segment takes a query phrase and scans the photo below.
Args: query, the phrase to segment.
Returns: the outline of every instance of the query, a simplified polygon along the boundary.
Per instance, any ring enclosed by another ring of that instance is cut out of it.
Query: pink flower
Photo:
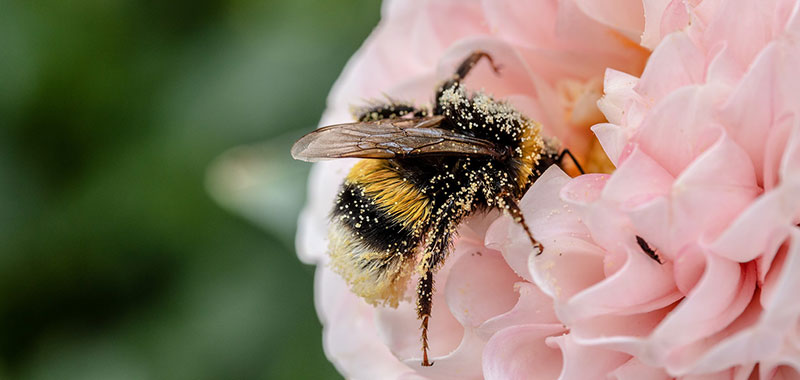
[[[553,299],[557,316],[569,329],[568,335],[577,345],[627,354],[629,359],[609,375],[621,379],[690,377],[747,379],[753,372],[763,379],[800,377],[800,227],[800,81],[795,73],[800,64],[800,18],[797,2],[708,1],[679,8],[682,26],[645,27],[645,38],[656,47],[640,78],[612,70],[606,72],[604,98],[598,103],[609,122],[592,128],[617,169],[612,175],[590,174],[570,180],[555,167],[543,177],[569,181],[563,188],[533,188],[526,196],[528,211],[538,222],[534,232],[547,249],[537,258],[518,248],[519,232],[505,220],[493,225],[487,239],[507,256],[529,259],[529,269],[536,284]],[[641,235],[657,253],[664,265],[647,257],[635,238]],[[678,32],[647,35],[647,29]],[[490,340],[489,346],[503,346],[510,342]],[[505,366],[514,366],[504,357],[496,357]]]
[[[315,297],[327,356],[347,378],[435,378],[650,379],[699,376],[745,379],[755,371],[762,379],[797,376],[800,367],[800,297],[793,292],[800,284],[800,152],[800,78],[798,74],[800,18],[795,1],[699,1],[570,0],[529,2],[508,1],[385,1],[382,21],[334,85],[321,125],[350,121],[349,108],[369,99],[391,98],[429,105],[435,85],[451,73],[457,62],[474,50],[487,50],[502,67],[499,77],[485,65],[478,65],[465,84],[511,102],[597,170],[605,168],[598,158],[607,156],[617,169],[613,174],[589,174],[572,179],[556,167],[549,169],[520,201],[532,230],[546,250],[534,257],[524,232],[507,217],[476,215],[462,226],[446,265],[438,272],[430,336],[434,367],[420,367],[419,325],[411,301],[396,308],[374,308],[350,292],[345,282],[327,268],[327,219],[341,181],[354,161],[338,160],[315,164],[309,183],[309,201],[300,218],[297,248],[302,261],[318,264]],[[656,251],[663,265],[646,256],[635,237],[640,236]]]

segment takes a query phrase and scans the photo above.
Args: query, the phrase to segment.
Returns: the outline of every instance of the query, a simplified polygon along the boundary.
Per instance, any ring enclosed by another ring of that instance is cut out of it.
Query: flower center
[[[602,95],[602,88],[603,82],[601,77],[596,77],[586,81],[581,81],[570,79],[560,81],[555,86],[563,107],[563,117],[570,129],[570,135],[577,138],[568,142],[568,146],[582,164],[586,172],[612,173],[615,167],[608,159],[599,142],[589,128],[596,124],[606,122],[606,119],[597,106],[597,102]],[[577,169],[571,161],[563,162],[564,170],[573,175],[579,174]]]

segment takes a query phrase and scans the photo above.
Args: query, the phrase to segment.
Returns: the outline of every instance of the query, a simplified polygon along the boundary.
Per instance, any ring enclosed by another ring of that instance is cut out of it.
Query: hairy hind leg
[[[429,346],[428,341],[428,328],[432,307],[433,283],[433,269],[428,269],[422,276],[419,281],[417,287],[417,310],[418,318],[422,320],[420,328],[421,328],[421,334],[423,357],[422,366],[432,366],[434,362],[430,362],[428,356],[428,350]]]
[[[428,330],[430,317],[431,317],[434,280],[434,274],[437,268],[443,261],[450,243],[450,233],[439,231],[439,234],[431,236],[438,236],[424,252],[420,268],[422,272],[416,290],[417,300],[417,304],[416,308],[418,317],[421,321],[421,335],[423,355],[422,366],[432,366],[433,362],[429,361],[428,354],[429,345],[428,342]]]
[[[451,219],[446,216],[447,211],[444,211],[442,216],[432,229],[428,234],[428,244],[423,253],[418,270],[421,275],[417,287],[417,313],[418,317],[421,321],[421,335],[423,354],[422,366],[430,366],[434,363],[429,361],[428,354],[429,345],[428,342],[428,333],[429,321],[431,316],[434,279],[434,275],[439,266],[443,263],[451,247],[451,239],[454,228],[457,224],[458,216]],[[443,210],[450,210],[446,206]]]

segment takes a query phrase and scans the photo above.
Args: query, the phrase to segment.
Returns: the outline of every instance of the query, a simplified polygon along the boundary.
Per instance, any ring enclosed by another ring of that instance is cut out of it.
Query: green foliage
[[[320,327],[312,302],[313,269],[298,262],[291,241],[309,166],[289,161],[290,140],[315,126],[324,107],[325,96],[350,55],[356,50],[380,17],[377,1],[349,0],[335,2],[228,0],[148,0],[18,1],[0,0],[0,245],[0,377],[43,379],[196,379],[333,378],[338,376],[322,352]],[[265,202],[227,203],[227,207],[243,213],[248,220],[220,208],[209,194],[227,186],[209,167],[220,155],[239,145],[249,145],[263,165],[280,174],[265,178]],[[275,212],[256,207],[275,203],[285,205]]]

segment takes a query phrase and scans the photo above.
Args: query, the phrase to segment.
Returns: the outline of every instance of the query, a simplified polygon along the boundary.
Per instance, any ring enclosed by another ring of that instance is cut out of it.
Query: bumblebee
[[[568,150],[561,150],[556,140],[543,138],[539,124],[523,115],[508,103],[496,100],[482,92],[468,93],[461,81],[482,58],[486,58],[494,71],[500,71],[488,53],[478,51],[473,53],[460,64],[453,76],[436,89],[434,106],[429,110],[398,102],[375,103],[356,111],[356,122],[323,127],[306,135],[296,142],[291,151],[294,158],[309,161],[350,157],[360,158],[344,180],[332,211],[329,235],[331,267],[347,281],[353,291],[373,305],[397,306],[414,271],[419,275],[416,291],[416,312],[421,322],[422,366],[430,366],[427,335],[432,306],[434,275],[448,255],[457,226],[469,215],[494,209],[504,210],[523,228],[538,254],[544,249],[531,233],[518,205],[519,200],[532,183],[551,165],[560,164],[566,154],[579,166]]]

